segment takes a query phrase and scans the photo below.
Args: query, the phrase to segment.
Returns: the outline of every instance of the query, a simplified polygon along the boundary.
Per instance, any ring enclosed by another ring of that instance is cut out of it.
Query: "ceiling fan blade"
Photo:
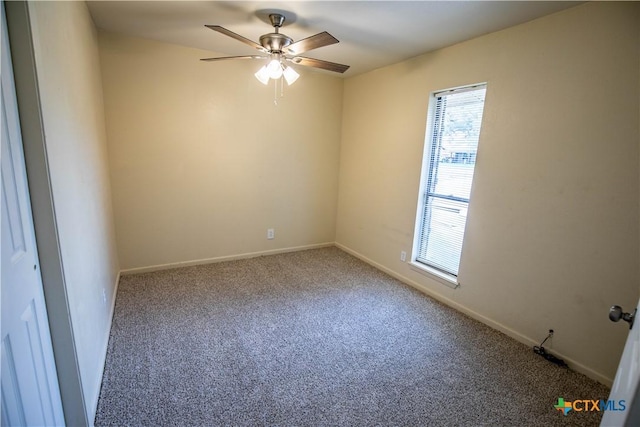
[[[237,59],[263,59],[264,57],[257,55],[247,55],[243,56],[235,56],[219,57],[205,58],[199,59],[202,61],[216,61],[220,60]]]
[[[285,50],[290,54],[295,55],[306,52],[310,50],[326,46],[340,42],[338,40],[326,31],[314,35],[300,40],[288,46]]]
[[[267,50],[263,47],[257,43],[253,41],[235,33],[223,27],[216,25],[205,25],[205,27],[220,33],[228,36],[248,45],[263,52],[267,52]]]
[[[343,73],[350,68],[350,66],[312,58],[304,57],[294,57],[292,58],[287,58],[287,60],[296,64],[318,68],[334,72]]]

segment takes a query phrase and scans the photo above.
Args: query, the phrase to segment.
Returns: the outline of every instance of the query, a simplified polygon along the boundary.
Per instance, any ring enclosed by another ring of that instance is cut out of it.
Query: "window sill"
[[[439,282],[445,285],[454,289],[458,288],[460,286],[457,280],[457,277],[443,272],[418,262],[413,261],[409,263],[410,268],[415,271]]]

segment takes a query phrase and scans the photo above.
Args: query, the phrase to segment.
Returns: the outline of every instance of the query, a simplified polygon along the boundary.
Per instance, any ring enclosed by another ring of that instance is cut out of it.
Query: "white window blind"
[[[469,202],[483,111],[486,86],[481,85],[435,94],[435,110],[432,128],[428,129],[427,141],[429,145],[423,167],[423,175],[421,215],[418,219],[416,252],[415,261],[457,277],[459,267]]]

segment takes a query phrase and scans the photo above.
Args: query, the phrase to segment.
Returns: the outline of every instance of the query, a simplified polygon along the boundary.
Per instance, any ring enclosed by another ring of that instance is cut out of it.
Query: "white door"
[[[40,274],[29,198],[13,76],[3,3],[2,7],[1,84],[1,166],[2,186],[0,191],[2,200],[1,223],[1,335],[1,425],[37,425],[42,426],[63,425],[64,421]]]
[[[619,402],[624,401],[624,410],[610,410],[605,411],[601,422],[601,426],[611,427],[618,426],[635,426],[640,425],[640,401],[638,401],[640,391],[639,387],[640,383],[640,322],[637,318],[640,307],[640,300],[635,315],[631,320],[633,321],[619,365],[609,398],[609,401],[614,401],[619,409],[622,407]],[[622,318],[628,321],[629,315],[634,314],[633,308],[626,316],[620,315],[620,311],[613,313],[613,320]],[[624,322],[620,322],[623,328],[630,324]]]

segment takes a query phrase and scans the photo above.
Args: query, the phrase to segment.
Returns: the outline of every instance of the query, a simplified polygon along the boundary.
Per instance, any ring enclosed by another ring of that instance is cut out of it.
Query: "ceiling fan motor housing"
[[[281,53],[283,49],[290,45],[293,41],[291,38],[283,34],[277,33],[270,33],[261,36],[259,40],[261,45],[271,53]]]
[[[261,45],[271,53],[282,53],[282,50],[294,42],[289,36],[279,33],[279,29],[284,24],[285,18],[282,14],[269,14],[269,18],[271,23],[274,28],[274,32],[267,34],[261,36],[259,40]]]

